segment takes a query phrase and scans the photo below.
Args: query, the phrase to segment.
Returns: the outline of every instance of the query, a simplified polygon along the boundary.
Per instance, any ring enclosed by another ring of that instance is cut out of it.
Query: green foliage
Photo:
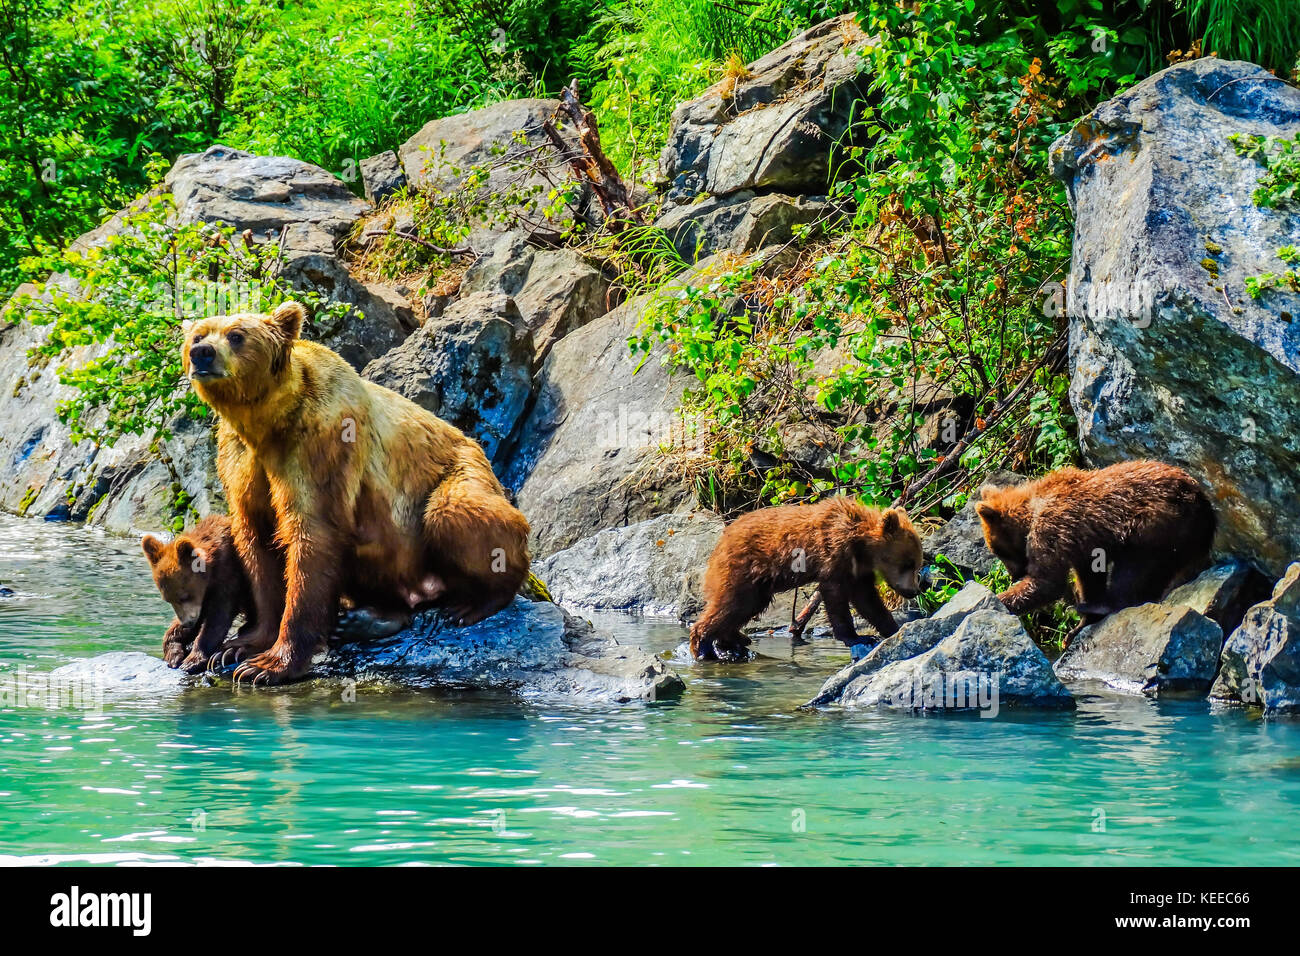
[[[951,561],[943,555],[936,555],[930,567],[930,585],[916,598],[921,611],[928,616],[952,599],[968,582],[967,576]],[[1058,602],[1050,607],[1025,615],[1022,619],[1028,632],[1038,643],[1060,646],[1067,635],[1081,620],[1074,608],[1067,602]],[[978,575],[973,578],[997,595],[1011,586],[1012,581],[1001,561],[995,561],[992,569],[986,575]]]
[[[348,307],[323,303],[317,295],[292,291],[280,277],[281,256],[277,243],[259,244],[236,235],[232,228],[204,223],[173,225],[171,196],[150,194],[136,203],[116,231],[100,245],[47,258],[40,266],[58,277],[12,299],[5,315],[49,327],[45,339],[28,354],[36,369],[54,361],[66,361],[58,370],[59,380],[75,389],[72,397],[61,403],[57,412],[76,442],[87,439],[110,446],[120,435],[162,432],[179,413],[203,418],[207,411],[183,380],[181,361],[182,324],[214,314],[267,311],[290,297],[316,307],[315,322],[340,317]]]
[[[1068,270],[1072,224],[1061,186],[1047,174],[1047,147],[1087,106],[1131,79],[1091,49],[1090,22],[1035,48],[1033,30],[1011,22],[996,31],[970,4],[946,0],[914,8],[872,3],[862,24],[867,34],[883,38],[865,56],[871,86],[859,132],[872,143],[849,154],[863,172],[843,178],[837,189],[856,211],[848,233],[787,281],[766,284],[753,266],[723,274],[701,289],[682,289],[649,313],[646,333],[632,344],[643,351],[664,340],[671,364],[695,376],[686,398],[693,419],[706,429],[720,484],[749,486],[756,497],[773,502],[848,489],[880,504],[894,499],[969,428],[979,436],[962,451],[961,470],[977,474],[1010,463],[1038,471],[1070,462],[1074,448],[1062,377],[1037,366],[1063,325],[1062,309],[1051,293]],[[829,474],[802,473],[796,464],[756,467],[755,451],[781,459],[789,420],[825,421],[829,415],[841,422],[820,436],[823,447],[834,449]],[[954,426],[946,443],[921,438],[938,394],[948,395]],[[911,498],[925,507],[939,502],[952,490],[938,484]],[[814,373],[814,359],[830,351],[841,363],[828,377]],[[986,425],[983,419],[1009,400],[1014,412]]]
[[[1229,137],[1239,155],[1252,158],[1264,166],[1265,171],[1253,193],[1253,201],[1258,207],[1288,211],[1300,210],[1300,133],[1293,138],[1235,134]],[[1271,289],[1285,288],[1293,292],[1300,292],[1300,250],[1288,244],[1278,249],[1276,255],[1288,268],[1279,273],[1269,272],[1245,278],[1247,291],[1253,299],[1259,299]]]

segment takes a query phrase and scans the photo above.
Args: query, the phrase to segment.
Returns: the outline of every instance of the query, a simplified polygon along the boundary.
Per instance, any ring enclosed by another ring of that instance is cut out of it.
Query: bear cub
[[[235,546],[229,516],[214,515],[203,519],[191,529],[166,542],[152,535],[144,535],[141,545],[150,562],[155,583],[163,597],[173,606],[176,616],[164,635],[163,656],[169,667],[179,667],[189,673],[201,673],[224,641],[236,616],[242,613],[247,624],[254,624],[254,607],[250,586]]]
[[[1049,604],[1067,592],[1071,570],[1078,580],[1077,608],[1084,621],[1066,640],[1067,645],[1080,628],[1122,608],[1160,600],[1171,588],[1193,578],[1208,562],[1217,523],[1212,505],[1194,478],[1179,468],[1153,461],[1134,461],[1089,471],[1066,467],[1022,486],[983,488],[977,510],[988,547],[1004,564],[1015,583],[997,597],[1017,616]]]
[[[908,598],[919,594],[923,556],[920,538],[902,509],[876,510],[843,496],[813,504],[765,508],[742,516],[726,528],[707,565],[703,585],[706,607],[690,631],[690,650],[697,660],[737,656],[751,643],[740,629],[765,609],[776,593],[817,582],[835,638],[851,646],[860,642],[854,628],[850,604],[885,638],[897,630],[896,622],[882,600],[876,586],[877,574],[897,593]]]

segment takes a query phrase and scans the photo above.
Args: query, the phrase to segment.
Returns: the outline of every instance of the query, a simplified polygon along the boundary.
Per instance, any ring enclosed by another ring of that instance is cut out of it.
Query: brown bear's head
[[[900,508],[892,508],[881,513],[879,532],[872,546],[874,566],[889,587],[901,596],[908,598],[915,597],[921,590],[920,573],[924,560],[921,540],[905,511]]]
[[[306,317],[304,307],[294,301],[280,304],[270,315],[246,313],[208,318],[196,322],[186,330],[182,353],[184,371],[199,396],[219,411],[224,407],[250,404],[262,400],[284,380],[294,342]]]
[[[1024,485],[1002,488],[984,486],[981,490],[981,500],[975,509],[981,522],[985,540],[991,552],[1002,561],[1014,581],[1027,573],[1027,540],[1029,528],[1027,501],[1028,493]]]
[[[151,564],[154,581],[163,597],[171,604],[179,621],[184,625],[191,625],[199,619],[207,592],[210,576],[207,572],[210,558],[205,549],[183,534],[166,543],[153,535],[144,535],[142,547]]]

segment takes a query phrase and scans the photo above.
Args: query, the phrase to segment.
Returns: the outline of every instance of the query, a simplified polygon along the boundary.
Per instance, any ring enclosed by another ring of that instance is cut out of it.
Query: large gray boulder
[[[336,247],[370,206],[350,193],[345,183],[323,169],[292,158],[261,156],[215,144],[202,153],[182,155],[164,180],[173,195],[178,223],[219,222],[253,233],[255,241],[280,243],[283,231],[284,260],[280,274],[294,289],[315,291],[332,301],[352,306],[341,320],[329,321],[316,317],[304,327],[304,336],[331,347],[358,369],[403,341],[415,325],[412,307],[386,288],[353,278],[336,254]]]
[[[1300,710],[1300,563],[1291,565],[1276,585],[1270,599],[1254,606],[1246,614],[1242,624],[1228,638],[1223,647],[1218,674],[1210,693],[1212,699],[1263,707],[1266,712],[1292,712]]]
[[[908,630],[919,631],[926,619],[907,624],[894,636],[905,635],[893,653],[882,653],[873,666],[853,670],[866,662],[866,658],[832,677],[808,706],[885,707],[918,713],[979,710],[984,717],[996,717],[1004,706],[1044,709],[1073,709],[1074,699],[1052,671],[1051,665],[1014,616],[988,605],[988,595],[974,592],[965,599],[964,606],[938,627],[929,626],[924,640],[908,647]],[[910,651],[943,634],[954,620],[957,626],[927,649],[912,655]]]
[[[1181,465],[1199,478],[1217,505],[1220,550],[1247,557],[1263,569],[1279,575],[1300,546],[1300,381],[1300,293],[1272,290],[1256,301],[1246,293],[1246,278],[1284,268],[1276,254],[1281,246],[1300,244],[1300,218],[1293,210],[1259,208],[1251,198],[1264,169],[1255,159],[1236,155],[1229,135],[1294,136],[1300,129],[1300,91],[1250,63],[1207,58],[1167,68],[1093,111],[1052,147],[1052,171],[1067,184],[1076,217],[1072,266],[1066,300],[1070,328],[1071,396],[1084,455],[1097,466],[1146,456]]]
[[[1194,694],[1203,697],[1215,676],[1224,633],[1216,622],[1189,607],[1165,603],[1150,603],[1121,610],[1079,632],[1055,665],[1056,674],[1064,680],[1099,680],[1120,691],[1144,694],[1151,697]]]
[[[508,442],[532,394],[533,342],[513,301],[504,295],[480,293],[456,301],[439,317],[429,320],[400,346],[367,366],[363,377],[398,392],[476,439],[494,464],[501,465]]]
[[[545,360],[554,344],[566,335],[609,311],[611,283],[599,265],[571,248],[540,249],[530,244],[523,233],[516,231],[504,235],[493,247],[491,253],[476,260],[466,272],[460,290],[462,297],[483,291],[504,294],[513,298],[532,337],[538,365]]]
[[[541,369],[537,398],[524,424],[503,482],[517,493],[517,504],[533,524],[533,555],[543,558],[603,529],[622,526],[678,510],[692,497],[692,489],[679,472],[664,467],[663,449],[690,452],[695,442],[677,412],[683,384],[671,377],[659,346],[647,356],[632,353],[628,341],[637,333],[646,309],[659,298],[648,294],[629,301],[557,342]],[[660,296],[691,283],[706,283],[723,265],[717,258],[704,261],[675,280]]]
[[[714,85],[698,98],[680,104],[672,115],[667,143],[660,158],[661,179],[669,185],[669,201],[686,202],[703,192],[719,196],[747,189],[777,190],[794,194],[824,194],[827,190],[834,156],[859,108],[867,85],[860,75],[867,38],[857,26],[854,13],[818,24],[748,66],[746,76]]]
[[[446,193],[466,186],[473,171],[482,169],[487,175],[476,176],[467,204],[490,203],[493,197],[502,197],[508,205],[523,208],[535,206],[533,220],[541,220],[541,207],[549,204],[549,192],[566,184],[576,185],[579,218],[599,218],[588,187],[578,183],[565,159],[552,147],[542,127],[560,105],[556,100],[527,98],[499,102],[477,110],[432,120],[396,150],[409,184],[432,193]],[[487,252],[500,234],[519,224],[503,223],[491,210],[471,221],[468,242],[478,252]],[[570,125],[560,127],[559,132],[569,150],[582,153]]]
[[[370,208],[366,202],[354,196],[343,181],[317,166],[288,157],[262,156],[217,144],[200,153],[181,155],[163,180],[175,203],[179,222],[221,222],[252,231],[257,240],[279,240],[280,231],[288,229],[284,247],[290,251],[301,249],[315,251],[344,237],[355,222]]]
[[[718,516],[703,512],[660,516],[623,527],[606,529],[533,564],[533,571],[542,579],[554,600],[565,606],[624,610],[652,614],[679,615],[692,601],[689,584],[706,563],[721,534],[724,524]]]

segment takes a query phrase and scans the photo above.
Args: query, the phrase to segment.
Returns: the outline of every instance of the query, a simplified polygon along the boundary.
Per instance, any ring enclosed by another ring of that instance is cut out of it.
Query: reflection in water
[[[673,657],[689,684],[681,700],[626,706],[523,703],[498,693],[420,691],[363,682],[351,701],[337,682],[257,691],[201,681],[182,687],[170,671],[107,688],[102,713],[0,704],[0,859],[95,862],[168,860],[321,863],[482,862],[527,863],[1282,863],[1300,862],[1293,837],[1300,797],[1300,722],[1254,719],[1240,711],[1211,712],[1203,702],[1155,703],[1082,686],[1077,714],[1003,712],[994,720],[797,710],[848,656],[832,642],[757,641],[758,659],[746,665],[695,665],[679,658],[684,632],[673,622],[603,614],[597,621],[624,641]],[[156,654],[170,611],[156,595],[135,541],[0,516],[0,578],[19,593],[0,602],[0,680],[27,670],[42,675],[88,658],[100,669],[126,652]]]

